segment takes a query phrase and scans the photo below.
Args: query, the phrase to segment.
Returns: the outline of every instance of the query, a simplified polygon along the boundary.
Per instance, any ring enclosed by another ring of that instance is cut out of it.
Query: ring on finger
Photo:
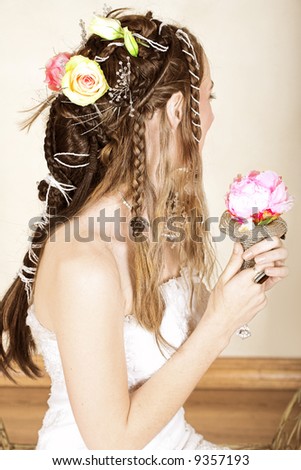
[[[260,283],[260,284],[264,282],[268,277],[265,273],[264,271],[260,270],[257,269],[255,265],[253,268],[256,274],[254,278],[253,277],[253,282],[256,283]]]

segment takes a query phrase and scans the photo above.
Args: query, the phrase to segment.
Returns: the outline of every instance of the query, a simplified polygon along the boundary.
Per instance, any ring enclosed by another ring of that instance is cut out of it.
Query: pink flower
[[[230,186],[230,190],[225,197],[225,202],[228,210],[232,216],[242,222],[246,222],[240,219],[246,219],[249,224],[251,220],[257,224],[265,220],[274,219],[290,209],[293,204],[293,197],[288,194],[287,189],[281,177],[276,173],[270,170],[261,172],[257,171],[252,171],[245,177],[238,175]]]
[[[71,54],[64,52],[66,53],[60,53],[50,59],[49,60],[46,65],[46,76],[45,83],[47,83],[49,89],[53,91],[61,91],[61,82],[63,77],[65,73],[65,68],[66,64],[69,60],[71,58]]]

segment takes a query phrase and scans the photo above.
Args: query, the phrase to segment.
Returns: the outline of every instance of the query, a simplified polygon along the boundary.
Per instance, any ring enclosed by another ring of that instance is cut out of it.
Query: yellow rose
[[[83,106],[93,103],[107,92],[109,86],[103,72],[98,63],[83,56],[79,55],[72,57],[67,63],[65,69],[65,74],[62,79],[62,91],[70,100],[72,102],[78,105]]]

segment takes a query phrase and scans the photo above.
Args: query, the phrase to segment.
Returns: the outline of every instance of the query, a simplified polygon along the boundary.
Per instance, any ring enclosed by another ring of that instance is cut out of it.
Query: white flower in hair
[[[120,21],[115,19],[98,16],[95,16],[92,20],[89,28],[91,33],[99,36],[104,39],[108,40],[123,39],[125,47],[132,56],[137,57],[138,55],[138,46],[137,42],[134,37],[133,33],[126,27],[123,28]]]

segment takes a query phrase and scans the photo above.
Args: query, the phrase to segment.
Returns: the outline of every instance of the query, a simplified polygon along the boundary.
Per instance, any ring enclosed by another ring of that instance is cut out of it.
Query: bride
[[[43,148],[49,172],[38,184],[39,198],[45,202],[45,209],[32,234],[30,246],[18,275],[2,300],[0,328],[1,335],[0,370],[12,379],[15,365],[31,378],[41,374],[33,360],[34,352],[41,353],[52,382],[48,406],[38,438],[36,449],[217,449],[186,422],[183,405],[203,375],[228,344],[233,334],[267,306],[266,292],[289,273],[285,264],[287,252],[279,238],[261,241],[245,252],[237,242],[228,263],[214,287],[211,285],[215,258],[209,235],[203,224],[208,214],[202,179],[202,150],[206,135],[214,119],[210,102],[213,97],[209,63],[202,46],[187,29],[164,23],[153,18],[150,12],[144,16],[115,11],[104,17],[95,16],[90,26],[90,34],[74,53],[59,53],[46,64],[46,80],[52,93],[27,124],[31,124],[42,111],[50,107]],[[253,282],[254,272],[251,268],[239,271],[245,258],[255,258],[257,271],[271,267],[270,276],[264,284]]]

